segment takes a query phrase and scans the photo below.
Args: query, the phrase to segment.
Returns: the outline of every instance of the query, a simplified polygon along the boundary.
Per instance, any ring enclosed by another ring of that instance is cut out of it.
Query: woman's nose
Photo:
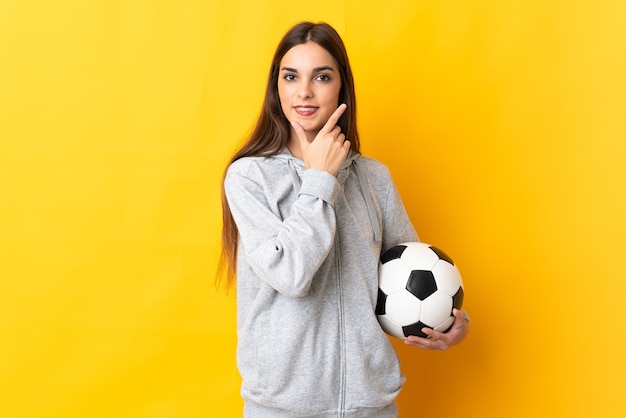
[[[312,88],[311,83],[307,81],[303,81],[300,86],[298,96],[302,98],[310,98],[313,96],[313,92]]]

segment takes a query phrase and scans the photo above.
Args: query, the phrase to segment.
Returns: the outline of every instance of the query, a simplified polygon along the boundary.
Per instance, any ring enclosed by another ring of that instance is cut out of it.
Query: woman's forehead
[[[306,43],[296,45],[289,50],[286,53],[281,60],[280,65],[280,69],[286,67],[300,71],[312,70],[317,68],[328,67],[332,69],[337,69],[337,63],[333,56],[324,48],[315,42],[310,41]]]

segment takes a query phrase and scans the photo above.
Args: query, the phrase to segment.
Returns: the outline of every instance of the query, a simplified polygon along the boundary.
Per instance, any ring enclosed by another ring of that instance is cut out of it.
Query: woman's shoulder
[[[246,157],[243,157],[236,160],[230,164],[227,170],[228,175],[234,173],[248,177],[254,177],[255,175],[263,173],[269,170],[276,170],[277,167],[285,164],[280,164],[279,159],[274,156],[250,156]]]
[[[230,163],[228,170],[230,172],[245,172],[249,171],[250,167],[255,164],[264,157],[242,157]]]
[[[368,177],[381,178],[385,179],[390,178],[390,173],[389,169],[386,164],[382,162],[371,157],[360,155],[356,163],[368,174]]]

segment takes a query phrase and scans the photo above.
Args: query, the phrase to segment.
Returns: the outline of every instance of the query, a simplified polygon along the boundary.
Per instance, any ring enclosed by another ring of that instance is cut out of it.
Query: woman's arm
[[[313,169],[306,170],[302,177],[302,183],[297,199],[293,205],[289,216],[282,220],[271,211],[263,187],[249,176],[251,164],[238,164],[236,168],[230,168],[225,180],[225,189],[230,208],[238,228],[241,246],[238,257],[244,257],[256,274],[265,282],[282,294],[297,297],[306,295],[311,284],[311,280],[328,254],[333,243],[336,229],[336,220],[333,205],[339,190],[336,178],[325,171]]]

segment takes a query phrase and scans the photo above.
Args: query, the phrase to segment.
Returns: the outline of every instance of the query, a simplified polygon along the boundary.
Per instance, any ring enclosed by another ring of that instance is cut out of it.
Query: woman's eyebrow
[[[322,67],[317,67],[313,69],[313,72],[318,73],[316,72],[327,71],[335,71],[333,70],[335,69],[330,66],[320,66]],[[288,67],[285,67],[281,68],[281,71],[284,71],[298,73],[298,70],[294,68]]]
[[[323,67],[318,67],[314,68],[314,72],[329,71],[335,71],[333,70],[335,69],[330,66],[321,66]]]

